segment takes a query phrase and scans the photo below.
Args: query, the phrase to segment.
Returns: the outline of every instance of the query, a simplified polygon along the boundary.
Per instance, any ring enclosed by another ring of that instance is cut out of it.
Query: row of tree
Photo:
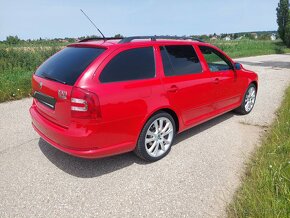
[[[76,42],[83,39],[88,38],[100,38],[100,36],[95,35],[91,35],[89,36],[83,36],[75,38],[68,37],[62,38],[47,39],[45,38],[33,39],[29,39],[25,40],[21,39],[17,36],[7,36],[5,40],[1,42],[0,40],[0,43],[5,43],[10,45],[14,45],[26,43],[35,44],[47,44],[47,45],[55,43],[71,43]],[[117,34],[113,37],[117,38],[121,38],[124,37],[120,34]]]
[[[254,40],[274,40],[278,37],[276,37],[277,32],[275,31],[260,31],[256,32],[249,32],[231,33],[227,33],[215,34],[217,33],[206,35],[192,35],[193,38],[198,38],[203,40],[204,41],[208,41],[217,39],[222,40],[228,39],[233,40],[247,39]],[[274,35],[275,39],[271,39]]]
[[[289,4],[289,0],[280,0],[280,1],[276,10],[277,12],[277,19],[278,29],[278,33],[283,42],[289,47],[290,47],[290,13]]]

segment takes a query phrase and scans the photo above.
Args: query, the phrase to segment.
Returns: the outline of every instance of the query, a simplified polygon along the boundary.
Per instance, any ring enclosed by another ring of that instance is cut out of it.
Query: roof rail
[[[136,39],[150,39],[152,41],[156,41],[156,39],[174,39],[179,40],[177,39],[184,40],[192,40],[200,42],[205,42],[201,40],[196,38],[186,37],[170,36],[158,36],[154,35],[156,36],[135,36],[122,38],[119,43],[120,44],[127,43],[132,41]]]
[[[77,42],[84,42],[96,40],[106,40],[104,41],[108,40],[110,40],[117,39],[115,40],[122,39],[124,38],[122,37],[110,37],[106,38],[100,37],[94,37],[90,38],[86,38],[79,41]]]

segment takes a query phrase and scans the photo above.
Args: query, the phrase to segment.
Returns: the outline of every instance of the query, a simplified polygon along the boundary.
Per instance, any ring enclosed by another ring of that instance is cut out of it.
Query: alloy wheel
[[[256,97],[256,91],[254,87],[253,86],[249,88],[246,95],[245,100],[245,108],[246,112],[247,112],[251,111],[255,103]]]
[[[160,117],[158,118],[152,122],[147,131],[145,137],[145,147],[148,154],[153,157],[158,157],[164,154],[170,147],[173,139],[174,133],[173,125],[171,121],[168,118],[164,117]]]

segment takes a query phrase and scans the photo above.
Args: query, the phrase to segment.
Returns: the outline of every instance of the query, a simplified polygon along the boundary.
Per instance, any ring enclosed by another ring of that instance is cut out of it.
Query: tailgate
[[[71,108],[70,97],[71,91],[73,86],[66,85],[61,83],[52,81],[33,75],[32,81],[32,85],[34,101],[38,112],[47,119],[60,126],[67,127],[70,123],[71,117],[71,113],[70,106]]]

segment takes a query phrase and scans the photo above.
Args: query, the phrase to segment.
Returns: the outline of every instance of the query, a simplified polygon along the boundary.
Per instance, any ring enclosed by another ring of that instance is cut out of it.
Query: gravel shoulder
[[[193,128],[179,135],[169,155],[162,160],[151,164],[145,163],[130,153],[103,159],[87,160],[72,157],[57,150],[39,138],[32,128],[28,110],[31,103],[31,98],[0,104],[1,116],[0,123],[0,217],[32,217],[36,216],[54,217],[58,216],[67,217],[134,217],[138,216],[147,217],[224,217],[226,206],[240,182],[245,163],[251,154],[259,144],[260,138],[275,118],[275,112],[278,108],[282,100],[284,91],[290,83],[290,54],[283,55],[271,55],[237,59],[247,68],[259,73],[259,85],[256,105],[251,113],[246,116],[239,116],[231,112]]]

